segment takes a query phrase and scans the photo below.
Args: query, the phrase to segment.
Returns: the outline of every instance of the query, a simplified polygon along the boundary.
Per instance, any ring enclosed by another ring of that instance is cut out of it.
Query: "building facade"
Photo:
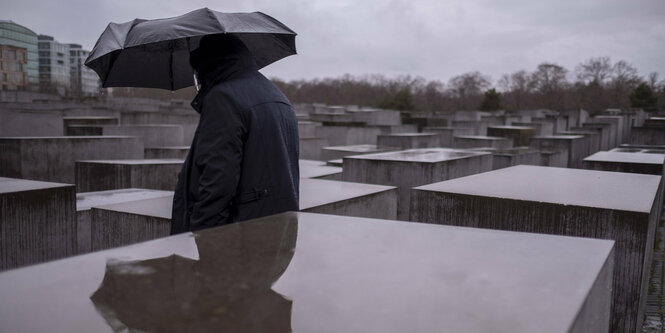
[[[53,37],[45,35],[38,35],[38,41],[39,63],[39,80],[42,91],[56,91],[62,95],[66,94],[71,89],[70,59],[69,46],[55,41]]]
[[[38,44],[38,37],[36,33],[25,27],[8,20],[0,20],[0,45],[4,46],[2,49],[2,67],[1,72],[6,74],[7,78],[12,77],[16,84],[12,84],[6,83],[7,88],[16,87],[12,89],[38,88],[39,82],[39,67]],[[19,74],[15,74],[19,68],[23,75],[25,81],[24,84],[19,84]],[[0,73],[0,79],[5,76]],[[6,65],[9,70],[4,70]]]
[[[8,45],[0,45],[0,86],[1,90],[24,90],[28,85],[27,74],[24,69],[27,63],[27,49]]]
[[[97,74],[91,69],[84,65],[84,63],[90,52],[81,48],[83,47],[78,44],[68,44],[69,49],[70,73],[71,82],[70,85],[72,94],[87,96],[95,95],[99,94],[100,84]]]

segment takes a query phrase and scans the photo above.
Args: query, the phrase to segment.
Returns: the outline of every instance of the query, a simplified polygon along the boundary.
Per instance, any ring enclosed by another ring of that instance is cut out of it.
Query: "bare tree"
[[[604,85],[611,75],[612,73],[612,65],[609,57],[598,57],[596,58],[591,58],[577,66],[575,70],[577,79],[587,84],[594,82],[600,85]]]
[[[548,108],[553,109],[563,109],[565,105],[564,96],[564,89],[568,87],[567,74],[568,70],[563,67],[553,63],[541,63],[532,75],[535,85],[536,90],[540,93],[543,100],[543,105]]]
[[[490,86],[490,78],[477,71],[470,72],[451,78],[449,82],[449,91],[452,96],[458,99],[458,109],[463,110],[468,110],[475,107],[477,104],[472,105],[471,100],[474,99],[478,100],[484,90]]]
[[[615,107],[623,108],[629,106],[628,94],[638,85],[641,80],[637,73],[637,69],[627,62],[622,60],[620,60],[613,65],[612,70],[612,77],[610,83],[613,93],[613,103]]]
[[[511,74],[504,74],[498,82],[499,87],[503,90],[506,97],[507,102],[511,104],[511,108],[518,110],[524,108],[527,96],[534,90],[535,84],[531,74],[524,70],[520,70]],[[508,102],[509,99],[512,103]]]

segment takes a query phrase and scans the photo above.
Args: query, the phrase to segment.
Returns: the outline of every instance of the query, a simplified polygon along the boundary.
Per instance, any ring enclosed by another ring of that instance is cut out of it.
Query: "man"
[[[232,35],[222,34],[205,36],[201,39],[200,46],[190,53],[190,63],[196,73],[201,88],[191,105],[200,115],[200,120],[187,158],[180,173],[174,196],[171,234],[202,229],[298,209],[299,187],[298,148],[298,132],[295,114],[288,100],[270,81],[260,74],[251,54],[240,39]]]

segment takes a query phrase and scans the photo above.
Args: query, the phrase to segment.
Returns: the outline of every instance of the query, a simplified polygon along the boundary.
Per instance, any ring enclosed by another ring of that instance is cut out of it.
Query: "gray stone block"
[[[0,177],[0,271],[57,259],[76,254],[76,238],[75,189],[74,185],[42,182]]]
[[[519,147],[501,150],[490,148],[478,148],[472,150],[479,151],[487,151],[493,154],[492,170],[504,168],[517,165],[541,165],[542,159],[541,152],[539,151],[533,150],[527,147]]]
[[[276,327],[297,332],[320,331],[321,326],[332,332],[351,332],[361,330],[376,332],[432,331],[455,332],[528,332],[551,333],[607,332],[613,263],[613,241],[418,224],[307,213],[285,213],[265,218],[94,253],[0,274],[0,309],[4,330],[11,332],[41,332],[57,330],[68,332],[104,332],[121,326],[127,330],[159,331],[158,327],[191,327],[193,321],[200,331],[219,331],[228,326],[236,327],[238,331],[274,331]],[[217,309],[235,309],[233,314],[202,315]],[[187,311],[180,310],[180,304],[191,304]],[[178,286],[175,291],[164,286]],[[44,317],[34,313],[50,313]]]
[[[473,136],[455,136],[453,139],[453,146],[459,149],[482,148],[508,149],[513,147],[512,139],[505,138],[501,137],[487,136],[481,136],[475,135]]]
[[[379,135],[377,139],[377,145],[384,147],[394,147],[404,149],[427,148],[432,148],[440,146],[439,134],[435,133],[395,133],[391,134]]]
[[[397,203],[398,195],[396,187],[390,186],[374,185],[358,183],[305,178],[300,180],[300,210],[306,212],[348,216],[386,219],[393,220],[397,218]]]
[[[605,151],[613,148],[617,146],[616,137],[613,133],[612,128],[612,124],[608,123],[586,123],[582,125],[582,129],[590,129],[595,130],[600,132],[600,136],[601,144],[600,143],[601,150]]]
[[[392,110],[372,109],[360,109],[358,110],[348,110],[347,112],[351,114],[353,122],[364,123],[371,126],[394,126],[401,125],[401,121],[400,112]]]
[[[452,148],[454,141],[454,136],[473,135],[475,129],[471,128],[465,128],[443,127],[424,127],[422,131],[427,132],[438,133],[439,135],[440,147]]]
[[[531,122],[515,122],[512,124],[513,126],[532,127],[536,129],[536,135],[538,136],[542,136],[553,135],[554,131],[553,128],[554,128],[552,123],[546,122],[542,122],[535,121]]]
[[[530,142],[530,138],[537,135],[535,127],[519,126],[489,126],[487,130],[488,136],[501,137],[508,138],[512,140],[512,145],[515,147],[528,146]]]
[[[613,148],[617,145],[624,143],[628,139],[624,137],[625,130],[624,127],[624,120],[622,116],[608,116],[600,115],[592,117],[589,121],[593,123],[611,123],[615,131],[616,145],[611,148]]]
[[[399,197],[397,218],[401,220],[407,220],[409,216],[410,191],[412,187],[492,170],[492,154],[485,152],[477,152],[440,148],[430,148],[428,149],[415,149],[395,152],[372,154],[345,157],[343,164],[342,180],[347,181],[373,184],[394,186],[398,187]]]
[[[145,148],[145,159],[176,159],[185,160],[189,152],[190,146],[175,146],[173,147],[163,147]]]
[[[453,120],[451,123],[451,127],[462,128],[473,128],[473,135],[483,136],[487,135],[487,123],[482,121],[459,120]]]
[[[323,147],[328,146],[328,140],[324,138],[310,138],[300,137],[299,142],[299,157],[303,159],[314,160],[326,160],[321,157]]]
[[[324,138],[328,140],[328,144],[334,146],[369,144],[377,144],[377,137],[385,131],[380,127],[356,126],[332,126],[326,125],[317,128],[316,137]]]
[[[170,233],[171,215],[173,195],[161,197],[94,207],[91,208],[91,245],[92,251],[96,251],[116,247],[127,245],[149,240],[168,236]]]
[[[141,160],[82,160],[76,162],[76,183],[78,192],[85,192],[129,188],[139,188],[163,190],[173,190],[176,186],[178,174],[182,168],[183,160],[175,159],[143,159]]]
[[[322,125],[319,123],[308,121],[298,121],[298,133],[300,138],[312,138],[316,137],[316,129]]]
[[[665,150],[662,154],[635,152],[598,152],[584,159],[583,165],[585,169],[620,172],[659,175],[665,176]]]
[[[395,148],[389,147],[380,147],[376,145],[368,145],[333,146],[329,147],[325,147],[321,150],[321,154],[322,160],[327,161],[342,159],[343,157],[357,155],[385,152],[395,151],[399,149]]]
[[[76,194],[77,242],[77,254],[86,253],[92,251],[92,232],[91,230],[92,216],[91,208],[96,207],[142,200],[163,197],[173,197],[173,192],[169,191],[165,191],[129,188],[131,189],[125,189],[80,193]]]
[[[311,160],[299,159],[299,166],[300,178],[315,178],[319,179],[340,180],[342,171],[342,167],[337,167],[327,166],[326,162]]]
[[[180,146],[192,143],[190,142],[185,142],[183,134],[183,128],[179,125],[157,124],[135,125],[124,124],[119,126],[103,126],[103,135],[111,135],[134,136],[142,138],[145,146],[146,147]]]
[[[81,126],[89,126],[93,128],[100,128],[104,125],[118,125],[119,121],[117,117],[88,116],[81,116],[77,117],[62,117],[64,135],[85,135],[83,134],[78,134],[77,130]],[[87,134],[90,135],[104,135],[101,133],[99,134]],[[69,128],[74,125],[78,125],[71,128]]]
[[[14,137],[37,136],[59,136],[63,135],[61,114],[47,111],[26,111],[0,110],[0,137]]]
[[[588,143],[582,135],[553,135],[551,136],[543,136],[533,137],[531,140],[531,147],[538,150],[566,150],[568,154],[568,167],[573,168],[582,168],[582,160],[587,156],[586,154],[588,147]]]
[[[560,150],[540,150],[541,161],[539,165],[542,166],[556,167],[560,167],[564,168],[568,166],[568,153],[567,149],[562,149]]]
[[[611,332],[640,332],[647,293],[647,283],[654,242],[654,236],[662,201],[660,176],[573,169],[526,166],[518,166],[414,188],[410,220],[471,227],[608,239],[616,240],[616,262],[613,286],[613,308]]]
[[[665,145],[665,128],[657,127],[633,127],[631,130],[631,134],[629,142],[634,145]]]
[[[144,147],[141,138],[120,136],[98,137],[30,137],[0,138],[0,176],[17,178],[60,182],[75,183],[75,161],[91,159],[133,159],[144,158]]]

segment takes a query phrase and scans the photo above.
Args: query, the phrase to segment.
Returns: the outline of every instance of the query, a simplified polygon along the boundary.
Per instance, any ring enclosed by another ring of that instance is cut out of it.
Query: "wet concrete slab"
[[[322,179],[337,180],[341,179],[342,167],[335,167],[326,165],[326,162],[320,161],[299,159],[299,164],[300,178],[317,178]]]
[[[516,166],[485,173],[418,187],[412,193],[411,220],[425,222],[472,227],[607,239],[612,239],[617,242],[616,263],[614,278],[613,315],[611,331],[639,331],[645,304],[647,283],[656,227],[662,201],[662,176],[587,170],[530,166]]]
[[[377,136],[377,146],[394,147],[402,149],[431,148],[440,146],[439,134],[426,132],[424,133],[396,133]]]
[[[604,332],[608,330],[609,300],[613,262],[613,241],[451,227],[305,213],[286,213],[265,218],[94,253],[61,261],[0,273],[0,321],[5,331],[94,332],[117,330],[165,331],[164,329],[208,331],[265,331],[328,332],[395,332],[418,331],[473,332]]]
[[[492,154],[485,152],[477,152],[444,148],[424,148],[393,152],[352,156],[344,158],[342,180],[347,181],[382,185],[395,186],[399,187],[398,219],[403,220],[408,219],[408,215],[410,196],[410,191],[412,187],[492,170]]]
[[[87,136],[69,137],[61,136],[59,137],[22,137],[0,138],[0,176],[36,180],[69,183],[75,183],[75,161],[93,159],[138,159],[144,157],[144,147],[143,142],[140,138],[123,136]]]
[[[433,132],[439,134],[440,146],[442,147],[453,148],[454,136],[470,135],[474,134],[474,128],[466,128],[444,127],[424,127],[423,130],[425,132]]]
[[[169,195],[153,198],[92,207],[90,212],[91,222],[90,226],[91,242],[91,250],[95,251],[132,244],[140,242],[169,236],[170,232],[173,193]]]
[[[172,198],[174,192],[168,191],[131,188],[127,189],[123,189],[80,193],[76,194],[77,241],[77,253],[86,253],[92,250],[92,237],[91,230],[92,216],[91,208],[96,207],[123,203],[163,197],[168,197]]]
[[[505,137],[489,136],[474,135],[472,136],[455,136],[453,139],[453,146],[458,149],[479,148],[487,147],[489,148],[504,149],[508,149],[513,147],[513,140]]]
[[[538,150],[566,150],[568,154],[568,167],[573,168],[578,168],[582,167],[582,160],[587,156],[586,153],[588,149],[588,141],[586,141],[584,136],[580,135],[552,135],[550,136],[537,136],[531,138],[531,147]]]
[[[176,159],[185,160],[190,149],[190,146],[173,146],[171,147],[163,147],[145,148],[145,159]]]
[[[508,138],[512,140],[512,146],[517,147],[524,146],[528,146],[530,142],[530,138],[537,135],[536,127],[520,126],[489,126],[487,129],[488,136],[503,137]]]
[[[183,160],[177,159],[136,159],[134,160],[83,160],[75,162],[77,191],[82,192],[86,192],[128,188],[141,188],[161,190],[174,190],[177,182],[178,173],[182,170]]]
[[[75,186],[70,184],[64,184],[0,177],[0,271],[62,258],[76,254]]]
[[[400,149],[392,147],[384,147],[371,144],[364,144],[362,145],[336,146],[324,147],[321,152],[322,160],[328,161],[337,159],[341,159],[346,156],[386,152],[396,151]]]
[[[586,169],[610,171],[659,175],[665,176],[665,152],[662,154],[651,153],[617,152],[598,152],[584,159],[584,168]]]
[[[394,220],[397,216],[397,205],[398,193],[396,187],[358,183],[305,178],[300,180],[300,210],[304,212],[320,213],[338,215],[373,218],[380,218]]]

